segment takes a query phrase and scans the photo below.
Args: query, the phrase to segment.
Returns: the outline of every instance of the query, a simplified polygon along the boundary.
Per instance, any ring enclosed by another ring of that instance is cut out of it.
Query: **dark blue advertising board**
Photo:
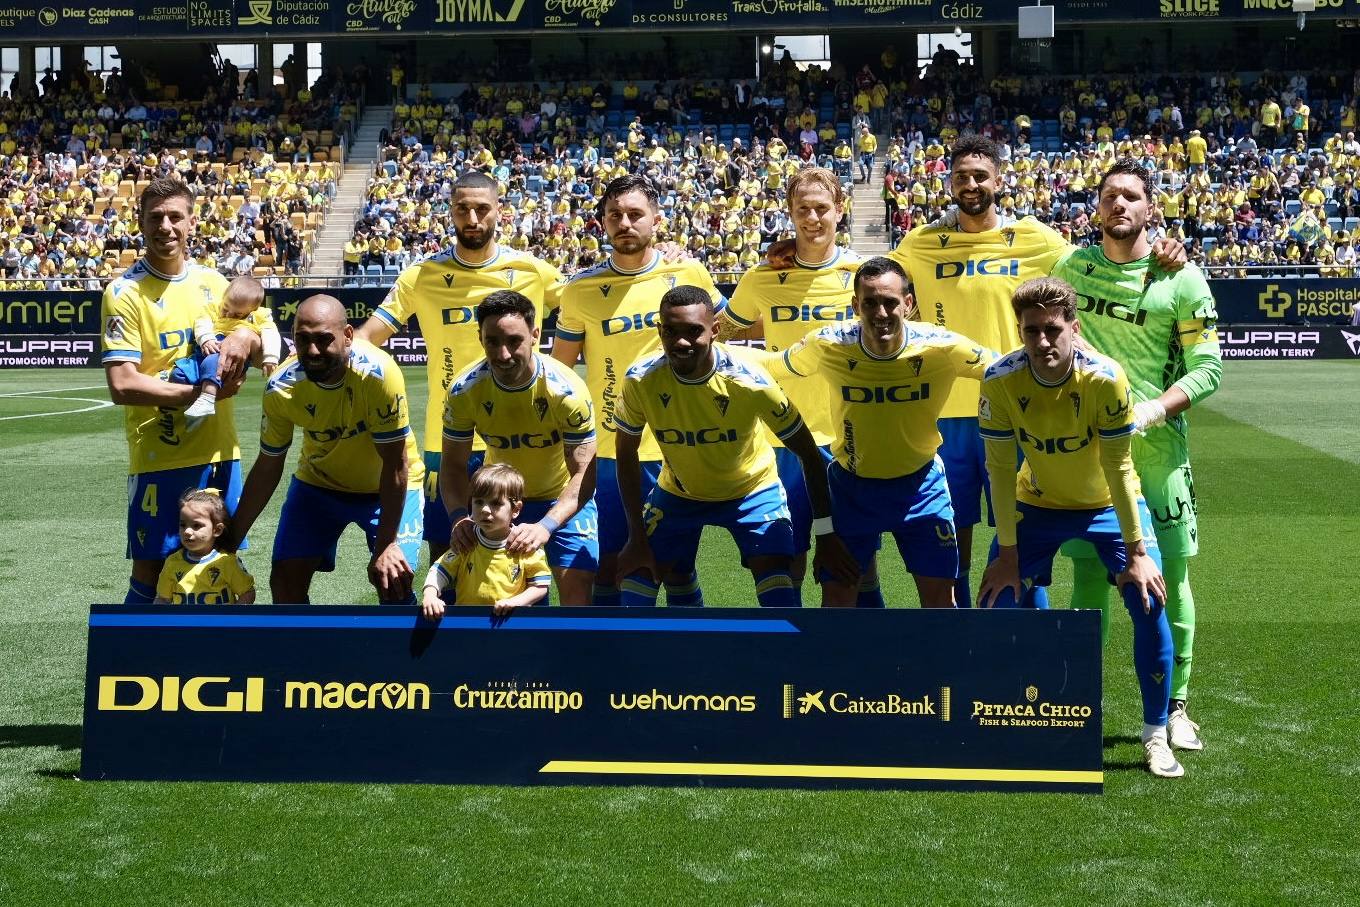
[[[1034,5],[1026,0],[111,0],[99,3],[46,0],[0,0],[0,29],[10,40],[104,40],[112,38],[179,37],[183,39],[277,37],[324,35],[382,36],[453,36],[491,32],[506,34],[653,29],[672,31],[734,29],[756,32],[790,31],[821,32],[842,29],[1016,24],[1019,5]],[[1294,16],[1289,0],[1060,0],[1052,4],[1058,26],[1095,22],[1272,19],[1287,21]],[[1360,0],[1318,0],[1315,17],[1355,16],[1360,10]]]
[[[457,608],[437,625],[421,621],[414,609],[365,607],[93,607],[90,618],[81,778],[89,780],[345,781],[534,785],[621,784],[843,787],[1100,792],[1103,784],[1100,620],[1096,611],[982,611],[770,609],[535,609],[494,621],[487,609]]]

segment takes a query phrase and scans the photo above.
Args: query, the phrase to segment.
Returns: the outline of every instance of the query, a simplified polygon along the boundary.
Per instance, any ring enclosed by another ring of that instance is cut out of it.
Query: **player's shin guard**
[[[1126,584],[1120,590],[1126,607],[1132,617],[1134,642],[1133,660],[1142,698],[1144,724],[1160,726],[1166,725],[1171,686],[1172,650],[1171,632],[1164,607],[1154,598],[1151,613],[1144,613],[1141,593],[1134,584]]]
[[[631,575],[624,578],[620,584],[620,604],[626,607],[656,607],[659,588],[658,584],[641,575]]]
[[[1034,585],[1027,590],[1026,601],[1026,607],[1046,610],[1050,608],[1047,586],[1038,585]]]
[[[861,578],[856,604],[856,608],[885,608],[885,601],[883,597],[880,582],[877,576]]]
[[[601,606],[616,607],[620,605],[620,591],[618,587],[613,585],[606,585],[595,583],[592,590],[592,601],[595,606]]]
[[[970,585],[970,572],[961,570],[954,583],[954,588],[955,606],[958,608],[972,608],[972,595]]]
[[[130,576],[129,583],[129,588],[124,601],[124,605],[144,605],[153,604],[155,597],[155,588]]]
[[[672,582],[668,580],[665,584],[667,605],[673,607],[677,606],[690,607],[703,607],[705,603],[696,572],[689,572],[683,582]]]
[[[1098,557],[1090,558],[1073,558],[1073,589],[1071,609],[1101,609],[1101,630],[1102,646],[1108,638],[1110,603],[1108,571]]]
[[[1195,625],[1195,607],[1188,576],[1188,559],[1180,557],[1166,559],[1163,564],[1163,573],[1167,587],[1168,596],[1166,607],[1172,638],[1174,657],[1170,698],[1185,701],[1188,697],[1188,686],[1191,673]]]
[[[777,570],[755,575],[755,579],[758,604],[763,607],[801,607],[801,599],[800,590],[793,583],[790,575],[787,570],[779,571]]]

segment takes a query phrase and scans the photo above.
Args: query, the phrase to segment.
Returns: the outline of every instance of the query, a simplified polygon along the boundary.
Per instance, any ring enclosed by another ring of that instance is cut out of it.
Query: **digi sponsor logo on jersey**
[[[658,443],[692,447],[700,445],[737,442],[739,438],[736,428],[723,429],[719,428],[704,428],[696,430],[685,430],[670,428],[655,428],[654,434]]]
[[[455,325],[471,323],[475,321],[475,309],[472,307],[449,307],[441,310],[441,320],[444,325]]]
[[[1038,688],[1031,684],[1024,690],[1024,702],[1000,703],[973,699],[971,717],[981,727],[1084,728],[1088,721],[1098,719],[1097,710],[1090,705],[1073,703],[1060,703],[1043,699]]]
[[[930,383],[923,383],[919,385],[871,386],[863,386],[841,385],[842,399],[848,403],[872,404],[913,402],[930,399]]]
[[[847,320],[853,317],[852,305],[844,304],[804,304],[796,306],[772,306],[770,310],[771,323],[800,322],[838,322]]]
[[[1094,436],[1094,431],[1089,425],[1084,436],[1066,436],[1055,438],[1039,438],[1030,434],[1022,427],[1017,428],[1018,437],[1023,445],[1027,445],[1037,453],[1049,454],[1070,453],[1075,453],[1088,446]]]
[[[1020,272],[1020,260],[1013,259],[971,259],[964,261],[949,261],[936,263],[935,276],[937,280],[946,280],[964,277],[1018,277]]]
[[[1117,302],[1077,293],[1078,313],[1086,313],[1110,318],[1139,326],[1144,325],[1147,319],[1147,311],[1142,309],[1136,310],[1130,310],[1127,305]]]
[[[945,723],[951,720],[952,689],[947,686],[940,688],[937,694],[926,693],[916,696],[909,696],[896,692],[868,696],[852,694],[845,691],[809,690],[801,692],[792,684],[784,684],[782,714],[785,719],[811,715],[815,713],[828,714],[868,715],[933,718]]]
[[[453,691],[452,698],[454,707],[458,709],[548,711],[558,714],[564,711],[578,711],[583,707],[584,699],[582,692],[553,689],[547,682],[493,682],[485,683],[485,689],[475,689],[467,683],[458,685]]]
[[[403,710],[429,710],[430,690],[426,684],[418,682],[403,683],[399,682],[286,681],[284,685],[284,709],[294,709]]]
[[[612,709],[622,711],[728,712],[749,713],[757,710],[757,697],[749,694],[700,694],[664,692],[654,689],[649,693],[610,693],[609,700]]]
[[[198,712],[263,712],[264,677],[247,677],[241,682],[229,676],[201,676],[186,678],[175,676],[154,677],[130,675],[105,675],[98,678],[97,709],[101,711],[149,711],[155,709],[167,712],[183,710]]]
[[[533,433],[522,433],[510,435],[495,435],[482,432],[478,432],[489,448],[504,450],[531,449],[543,449],[555,446],[561,442],[561,435],[555,430],[549,434]]]
[[[656,328],[656,321],[659,316],[659,311],[652,311],[644,314],[624,315],[611,317],[600,321],[603,334],[607,336],[633,331],[640,331]]]

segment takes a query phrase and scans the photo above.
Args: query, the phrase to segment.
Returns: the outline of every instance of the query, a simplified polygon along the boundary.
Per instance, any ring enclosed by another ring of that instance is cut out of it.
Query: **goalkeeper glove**
[[[1167,414],[1165,406],[1157,399],[1134,403],[1134,413],[1135,431],[1143,432],[1150,428],[1165,425]]]

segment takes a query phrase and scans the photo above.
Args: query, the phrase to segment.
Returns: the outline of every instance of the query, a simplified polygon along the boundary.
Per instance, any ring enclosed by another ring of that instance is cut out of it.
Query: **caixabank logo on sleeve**
[[[786,719],[822,715],[918,717],[947,722],[951,720],[952,689],[947,686],[931,691],[913,695],[895,691],[865,693],[830,689],[801,689],[793,684],[783,684],[782,716]]]
[[[1024,691],[1022,702],[990,702],[974,699],[972,703],[970,717],[979,727],[1082,728],[1097,715],[1097,709],[1088,704],[1053,701],[1044,697],[1038,687],[1029,684]]]

